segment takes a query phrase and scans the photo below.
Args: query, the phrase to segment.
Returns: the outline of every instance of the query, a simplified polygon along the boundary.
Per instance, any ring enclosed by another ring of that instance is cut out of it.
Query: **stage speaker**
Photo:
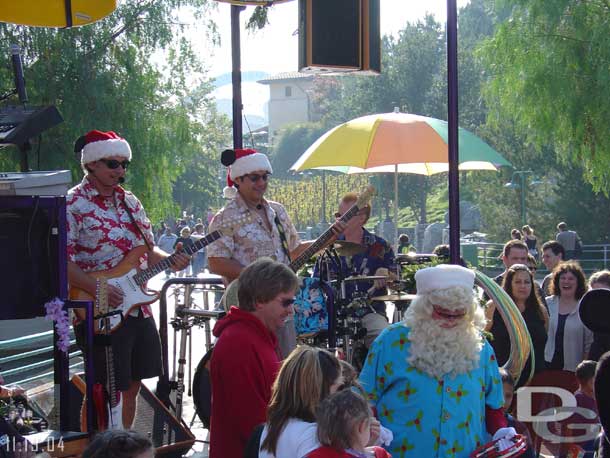
[[[132,429],[141,433],[150,439],[156,450],[155,457],[179,458],[191,449],[195,441],[195,437],[184,423],[176,418],[165,406],[146,386],[142,385],[137,401],[136,415]],[[71,412],[74,404],[78,409],[71,417],[77,421],[80,417],[80,407],[86,387],[82,374],[72,376],[72,392],[78,392],[81,402],[75,403],[70,402]]]
[[[380,15],[379,0],[299,0],[299,72],[363,72],[379,73],[381,66]]]
[[[53,298],[61,295],[59,277],[59,253],[65,250],[65,245],[62,247],[59,235],[59,223],[57,209],[45,208],[34,198],[31,207],[12,205],[20,199],[0,197],[0,251],[3,255],[0,259],[0,288],[2,295],[0,302],[0,320],[33,318],[45,315],[44,304]]]

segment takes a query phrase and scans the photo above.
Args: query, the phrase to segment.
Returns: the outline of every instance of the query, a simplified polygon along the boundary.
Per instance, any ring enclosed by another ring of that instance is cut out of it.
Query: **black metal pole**
[[[231,35],[232,57],[232,83],[233,101],[232,110],[233,120],[233,145],[234,149],[243,148],[242,131],[242,109],[243,111],[241,88],[241,63],[240,40],[240,20],[239,18],[241,10],[245,8],[245,6],[231,5]]]
[[[447,58],[448,100],[448,154],[449,172],[448,177],[449,199],[449,229],[450,263],[455,264],[459,263],[460,256],[459,183],[459,172],[458,168],[459,162],[458,137],[458,76],[457,53],[457,11],[456,0],[447,0],[447,21],[446,25],[447,35]]]

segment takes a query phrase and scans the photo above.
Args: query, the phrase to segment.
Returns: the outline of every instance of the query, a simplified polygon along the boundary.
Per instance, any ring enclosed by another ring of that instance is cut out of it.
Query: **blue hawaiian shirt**
[[[409,328],[401,322],[387,328],[379,335],[370,348],[364,367],[360,375],[360,382],[377,413],[381,424],[392,431],[394,438],[387,450],[396,458],[422,457],[429,458],[437,457],[466,458],[480,445],[490,440],[485,425],[485,406],[495,409],[503,406],[503,392],[498,367],[492,347],[485,340],[481,353],[479,366],[470,372],[453,377],[445,376],[441,381],[409,365],[407,359],[410,347]]]

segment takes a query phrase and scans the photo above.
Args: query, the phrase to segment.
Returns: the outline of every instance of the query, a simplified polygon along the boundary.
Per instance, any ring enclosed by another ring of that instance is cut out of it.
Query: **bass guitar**
[[[306,249],[295,259],[290,262],[289,266],[294,272],[298,272],[315,254],[328,246],[335,235],[331,227],[324,232]],[[357,201],[341,216],[340,221],[346,223],[362,208],[368,204],[375,192],[374,186],[368,186],[358,197]],[[238,286],[238,278],[228,285],[221,302],[227,311],[233,305],[238,305],[238,300],[237,294]]]
[[[147,246],[143,245],[132,249],[118,265],[108,270],[90,272],[86,274],[96,279],[105,279],[107,283],[120,289],[124,295],[123,303],[113,310],[96,307],[95,314],[94,330],[96,334],[112,332],[122,324],[123,318],[136,308],[155,302],[159,296],[159,292],[148,290],[146,282],[156,275],[171,267],[173,263],[173,255],[170,256],[143,270],[139,268],[140,260],[148,251]],[[192,246],[183,248],[182,252],[191,255],[225,235],[232,235],[234,228],[251,222],[253,218],[249,215],[241,215],[233,219],[224,221],[221,227],[195,242]],[[95,299],[88,292],[76,287],[71,287],[69,295],[71,300],[91,300]],[[85,312],[81,309],[75,309],[76,316],[81,320],[85,320]]]
[[[121,392],[116,388],[113,352],[110,340],[110,333],[108,323],[109,318],[107,316],[102,319],[107,338],[105,349],[106,377],[106,382],[105,386],[99,383],[94,384],[93,389],[93,398],[96,414],[98,431],[104,431],[110,429],[123,429],[122,416],[122,399]],[[108,307],[107,282],[104,278],[96,280],[97,300],[101,309],[105,309]]]

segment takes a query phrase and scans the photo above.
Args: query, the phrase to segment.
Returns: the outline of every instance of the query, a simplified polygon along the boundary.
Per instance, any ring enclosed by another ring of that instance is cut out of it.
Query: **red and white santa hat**
[[[227,176],[227,185],[223,190],[223,196],[226,198],[234,198],[237,194],[237,190],[233,183],[235,179],[256,171],[263,170],[272,173],[272,168],[268,158],[265,154],[260,153],[253,149],[234,149],[236,150],[227,149],[222,152],[221,157],[222,164],[228,167]]]
[[[128,160],[131,160],[132,154],[129,143],[113,131],[104,132],[96,130],[92,130],[77,140],[75,144],[75,152],[81,152],[81,164],[86,164],[104,158],[115,156],[123,157]]]

